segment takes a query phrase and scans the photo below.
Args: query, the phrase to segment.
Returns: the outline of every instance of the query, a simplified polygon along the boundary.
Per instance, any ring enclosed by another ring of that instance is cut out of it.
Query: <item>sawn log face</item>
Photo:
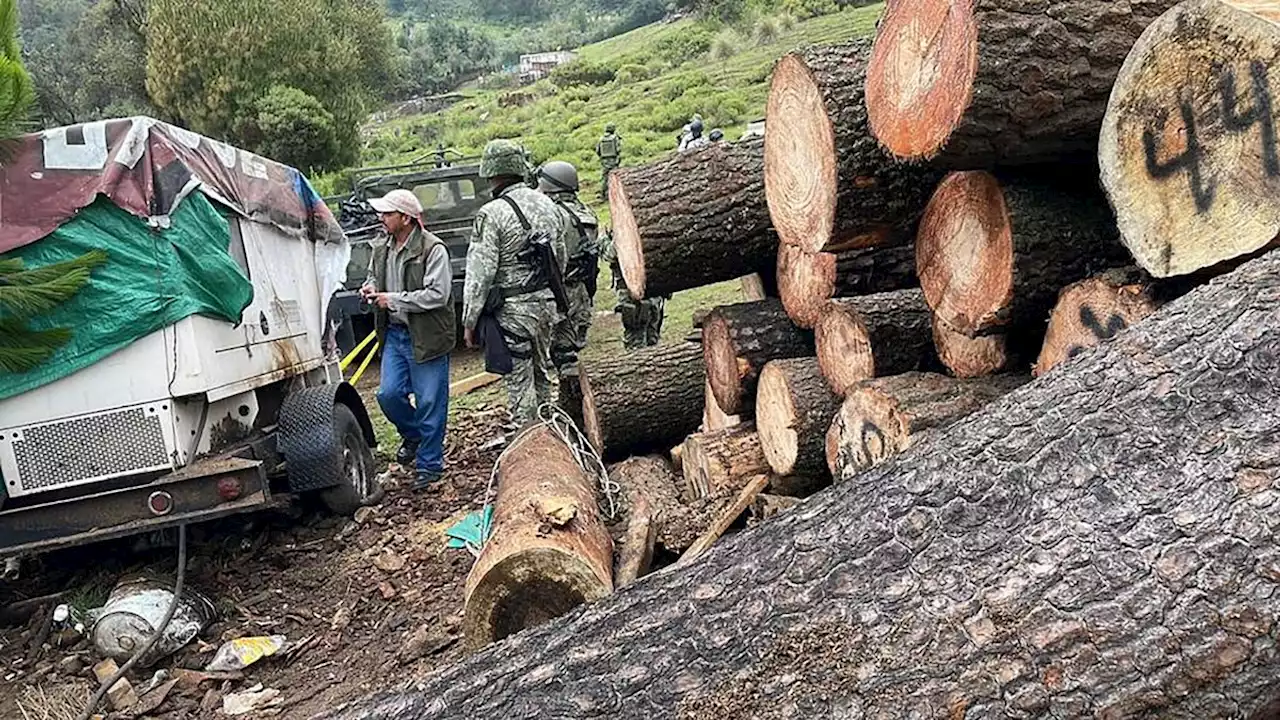
[[[477,717],[637,718],[928,717],[1109,717],[1194,719],[1248,716],[1272,698],[1280,671],[1276,595],[1280,586],[1280,255],[1274,253],[1187,295],[1066,368],[1027,385],[888,462],[812,498],[802,508],[717,543],[700,561],[679,571],[658,573],[545,626],[524,632],[400,690],[381,693],[328,715],[343,719],[472,720]]]

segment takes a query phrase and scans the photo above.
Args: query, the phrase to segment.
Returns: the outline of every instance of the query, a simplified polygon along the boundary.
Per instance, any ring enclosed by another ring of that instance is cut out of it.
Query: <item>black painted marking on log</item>
[[[1068,359],[1073,358],[1084,352],[1085,348],[1081,346],[1077,345],[1072,345],[1068,350],[1066,354]]]
[[[1244,112],[1239,112],[1235,74],[1230,70],[1221,71],[1220,86],[1222,98],[1224,127],[1231,132],[1239,133],[1247,130],[1255,124],[1260,124],[1264,170],[1269,177],[1280,176],[1280,159],[1277,155],[1277,144],[1272,102],[1265,65],[1255,59],[1249,64],[1254,100],[1251,108]]]
[[[1186,149],[1179,155],[1163,162],[1157,159],[1157,149],[1155,136],[1150,128],[1144,129],[1143,136],[1147,172],[1152,179],[1161,180],[1172,176],[1182,170],[1187,170],[1197,213],[1207,212],[1212,206],[1215,193],[1215,187],[1212,181],[1206,184],[1201,173],[1201,163],[1203,152],[1196,130],[1195,114],[1189,102],[1185,100],[1179,104],[1186,135]]]
[[[881,429],[873,423],[863,420],[860,430],[860,436],[861,450],[867,461],[868,466],[874,465],[877,459],[884,456],[887,445],[886,439]],[[872,452],[870,445],[870,439],[877,439],[880,450],[878,454]]]
[[[1081,306],[1079,318],[1082,325],[1088,329],[1100,340],[1106,340],[1112,338],[1117,333],[1126,328],[1127,324],[1123,318],[1117,315],[1111,315],[1104,327],[1090,306]]]

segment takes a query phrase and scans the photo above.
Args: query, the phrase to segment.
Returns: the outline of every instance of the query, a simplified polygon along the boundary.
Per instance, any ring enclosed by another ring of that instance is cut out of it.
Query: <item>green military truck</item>
[[[436,150],[430,160],[401,165],[362,168],[354,172],[352,194],[328,200],[339,200],[338,218],[351,243],[351,257],[343,289],[336,294],[330,306],[330,317],[339,323],[338,344],[345,355],[373,330],[372,306],[361,301],[359,290],[365,280],[370,256],[376,243],[385,242],[386,235],[368,201],[395,189],[408,189],[416,195],[423,205],[426,228],[444,240],[450,256],[456,311],[460,314],[467,252],[475,216],[483,205],[491,199],[487,182],[479,177],[479,158],[458,157],[451,151]]]

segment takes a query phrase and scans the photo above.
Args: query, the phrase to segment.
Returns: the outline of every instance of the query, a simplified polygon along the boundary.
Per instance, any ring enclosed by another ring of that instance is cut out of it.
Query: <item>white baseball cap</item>
[[[421,218],[423,208],[420,201],[411,191],[404,189],[397,189],[391,191],[381,198],[370,199],[369,204],[378,213],[398,212],[413,218]]]

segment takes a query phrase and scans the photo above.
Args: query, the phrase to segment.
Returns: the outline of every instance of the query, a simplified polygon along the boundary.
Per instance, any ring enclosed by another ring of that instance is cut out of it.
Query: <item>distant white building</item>
[[[575,53],[568,51],[555,51],[522,55],[520,58],[519,75],[521,82],[531,82],[541,79],[551,72],[555,67],[569,62],[575,59]]]

